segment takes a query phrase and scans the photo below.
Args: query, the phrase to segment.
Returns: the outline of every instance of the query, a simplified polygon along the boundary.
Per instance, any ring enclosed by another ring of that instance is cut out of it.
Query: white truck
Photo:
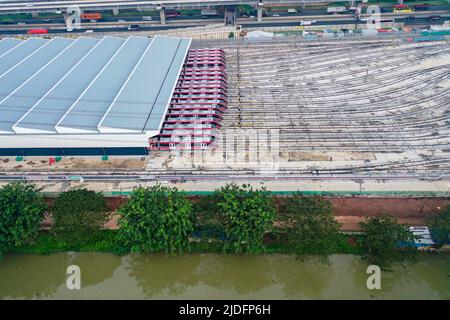
[[[288,11],[289,14],[294,14],[298,13],[297,9],[293,8],[289,8]]]
[[[203,9],[205,10],[201,10],[201,16],[205,17],[214,16],[218,16],[219,14],[217,10],[207,9]]]
[[[328,7],[327,10],[327,14],[343,14],[347,13],[347,11],[346,7]]]
[[[311,25],[317,22],[314,20],[301,20],[300,23],[301,26],[306,26]]]

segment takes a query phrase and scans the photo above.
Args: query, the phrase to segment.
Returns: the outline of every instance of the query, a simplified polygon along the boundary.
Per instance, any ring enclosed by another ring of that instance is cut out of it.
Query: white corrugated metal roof
[[[23,41],[12,39],[4,39],[0,41],[0,134],[67,134],[90,133],[114,134],[127,133],[142,133],[149,136],[158,134],[186,55],[190,45],[190,40],[157,36],[152,39],[141,37],[130,37],[126,39],[113,37],[107,37],[100,39],[81,37],[75,40],[56,38],[49,40],[34,38]]]

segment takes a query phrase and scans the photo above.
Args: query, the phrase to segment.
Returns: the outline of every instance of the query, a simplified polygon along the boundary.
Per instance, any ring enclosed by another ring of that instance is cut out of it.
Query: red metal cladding
[[[191,49],[188,54],[176,85],[168,111],[159,136],[150,139],[150,150],[202,150],[214,147],[223,112],[227,109],[227,81],[225,52],[219,48],[204,48],[202,49]]]

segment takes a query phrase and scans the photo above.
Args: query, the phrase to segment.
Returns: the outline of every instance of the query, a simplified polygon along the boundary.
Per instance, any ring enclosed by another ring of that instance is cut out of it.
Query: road
[[[59,1],[55,1],[13,2],[6,2],[0,3],[0,12],[9,12],[11,13],[40,11],[43,12],[53,12],[65,10],[69,7],[74,6],[86,10],[103,10],[116,8],[125,9],[145,8],[150,9],[154,9],[162,7],[169,8],[186,8],[211,6],[238,5],[246,4],[255,6],[260,0],[170,0],[160,0],[156,1],[142,0],[67,0]],[[323,4],[333,2],[343,2],[338,0],[267,0],[265,4],[286,4],[299,5],[300,3],[311,4]]]
[[[235,180],[279,180],[283,181],[292,180],[332,180],[336,181],[345,180],[394,180],[398,181],[416,179],[422,181],[450,181],[450,175],[423,176],[419,174],[391,175],[287,175],[273,174],[267,175],[259,174],[249,175],[236,173],[235,175],[211,175],[207,173],[195,175],[185,174],[181,173],[177,175],[152,175],[147,171],[141,172],[133,172],[120,174],[116,173],[90,173],[47,173],[25,172],[21,174],[15,173],[0,175],[0,181],[17,181],[21,180],[44,181],[53,181],[57,182],[66,181],[184,181],[202,181]]]
[[[129,18],[123,22],[111,21],[103,21],[95,23],[82,23],[82,28],[74,31],[71,33],[82,33],[88,30],[93,30],[96,32],[122,32],[127,31],[128,24],[139,24],[142,31],[152,31],[199,26],[204,26],[213,23],[219,23],[223,22],[223,18],[215,19],[184,19],[169,20],[167,25],[162,25],[155,21],[144,21],[141,19],[137,20],[136,17]],[[298,26],[301,20],[315,20],[315,25],[321,26],[347,24],[357,24],[361,25],[367,23],[363,21],[356,21],[351,15],[339,16],[289,16],[280,17],[267,17],[261,22],[257,22],[253,19],[249,18],[239,18],[237,22],[245,28],[285,26]],[[0,25],[0,34],[25,34],[29,29],[36,28],[48,28],[50,33],[62,33],[66,32],[65,26],[62,22],[49,24],[49,23],[36,20],[35,23],[23,25]],[[396,22],[402,22],[406,25],[411,26],[424,26],[432,24],[441,24],[450,19],[450,14],[443,15],[441,11],[441,19],[431,21],[428,17],[431,13],[423,14],[419,14],[413,19],[397,15],[390,15],[386,17],[395,19]]]

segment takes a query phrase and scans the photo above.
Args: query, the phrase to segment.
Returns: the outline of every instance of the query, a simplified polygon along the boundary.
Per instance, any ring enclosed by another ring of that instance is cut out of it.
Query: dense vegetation
[[[427,222],[430,226],[433,237],[436,241],[438,246],[442,246],[444,244],[450,243],[450,206],[445,207],[439,214],[432,216],[427,219]]]
[[[119,211],[121,215],[119,222],[120,230],[119,228],[118,242],[120,246],[119,253],[134,252],[140,253],[147,252],[163,251],[170,253],[181,252],[189,246],[189,234],[193,231],[192,216],[192,205],[187,198],[185,193],[172,188],[157,185],[149,188],[139,188],[133,192],[130,201],[125,204]]]
[[[0,189],[0,259],[3,253],[12,248],[24,245],[28,243],[35,238],[38,234],[40,222],[44,217],[46,206],[42,196],[34,185],[29,185],[21,183],[13,183],[5,186]]]
[[[328,254],[336,252],[340,237],[339,230],[339,224],[335,219],[333,213],[333,208],[330,202],[318,197],[309,197],[303,196],[298,192],[291,197],[285,198],[281,205],[281,209],[278,218],[280,225],[278,228],[281,241],[299,253],[324,254]]]
[[[58,194],[52,210],[52,215],[54,222],[52,230],[58,238],[68,243],[86,243],[92,241],[95,237],[98,230],[102,228],[109,218],[108,207],[104,198],[101,194],[85,189],[77,189]]]
[[[265,189],[257,190],[253,190],[250,185],[239,186],[235,184],[229,184],[216,191],[216,196],[217,218],[222,226],[227,239],[224,243],[224,251],[255,253],[260,252],[264,250],[263,239],[264,235],[272,230],[274,219],[275,221],[275,209],[273,197]]]
[[[388,269],[392,264],[414,259],[415,250],[409,245],[415,240],[406,227],[390,216],[370,217],[359,224],[363,235],[345,235],[339,232],[339,225],[335,219],[331,203],[324,198],[307,196],[297,193],[291,196],[276,198],[264,189],[253,189],[248,185],[228,184],[208,196],[192,197],[177,189],[158,185],[148,188],[139,188],[134,191],[129,201],[119,208],[119,230],[102,230],[109,211],[101,194],[82,189],[61,193],[56,200],[52,210],[54,225],[50,232],[40,232],[38,238],[38,225],[45,211],[45,205],[39,192],[33,185],[11,184],[0,189],[0,253],[9,250],[39,253],[73,250],[82,251],[103,251],[120,253],[137,252],[137,253],[163,251],[173,254],[185,251],[198,252],[274,253],[315,254],[351,253],[364,254],[364,258],[371,264],[376,264]],[[439,214],[430,218],[429,223],[434,235],[444,244],[449,238],[449,206]]]
[[[378,217],[369,217],[367,218],[359,224],[362,231],[366,234],[362,244],[366,253],[364,257],[370,264],[374,264],[386,269],[395,263],[401,263],[405,261],[409,261],[414,260],[416,251],[415,248],[406,244],[414,242],[415,238],[411,232],[409,232],[408,227],[399,223],[396,218],[388,215]]]

